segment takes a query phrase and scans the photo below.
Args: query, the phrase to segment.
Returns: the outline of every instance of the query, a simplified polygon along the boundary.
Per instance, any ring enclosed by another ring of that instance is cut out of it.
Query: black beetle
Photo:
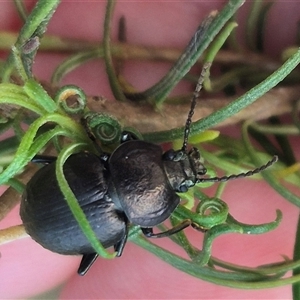
[[[206,170],[200,160],[199,150],[193,148],[187,153],[187,144],[191,121],[195,105],[202,85],[205,69],[204,68],[195,91],[190,110],[186,123],[182,149],[163,152],[160,146],[137,139],[134,135],[127,132],[122,133],[122,142],[111,155],[103,154],[98,156],[87,152],[78,153],[69,157],[64,166],[64,174],[69,184],[98,239],[105,248],[113,246],[119,257],[126,243],[129,224],[139,225],[143,233],[148,237],[158,237],[169,236],[191,225],[198,227],[188,220],[165,232],[153,233],[152,228],[168,219],[181,200],[176,192],[185,192],[197,183],[207,181],[225,181],[233,178],[250,176],[261,171],[273,163],[274,159],[260,168],[244,173],[227,177],[203,178]],[[80,254],[84,255],[78,270],[79,275],[84,275],[98,256],[81,230],[68,206],[58,185],[55,175],[55,157],[38,156],[32,161],[47,164],[37,172],[28,183],[21,202],[20,214],[26,230],[31,237],[44,247],[54,252],[71,255]]]

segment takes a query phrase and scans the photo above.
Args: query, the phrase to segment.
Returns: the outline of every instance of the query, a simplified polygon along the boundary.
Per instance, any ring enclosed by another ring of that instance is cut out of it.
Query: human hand
[[[1,246],[0,273],[0,297],[5,298],[16,298],[37,294],[67,280],[60,298],[65,299],[95,298],[99,299],[122,298],[134,299],[143,298],[197,298],[234,299],[249,298],[254,299],[265,298],[291,298],[291,290],[289,286],[273,289],[252,291],[236,290],[211,284],[197,279],[178,271],[142,249],[130,243],[127,244],[122,257],[112,260],[106,260],[99,258],[85,277],[77,276],[76,271],[80,258],[57,255],[46,250],[29,238]],[[214,245],[213,255],[222,259],[244,265],[254,266],[281,260],[280,254],[292,255],[292,250],[298,213],[294,207],[268,187],[264,182],[245,180],[234,181],[228,185],[222,199],[229,204],[231,214],[245,223],[264,223],[275,219],[275,209],[282,209],[284,218],[278,229],[273,232],[259,236],[229,235],[217,239]],[[117,20],[122,14],[127,18],[128,42],[146,45],[185,47],[201,20],[213,9],[222,7],[221,3],[211,2],[120,2],[116,7],[113,29],[114,38],[116,36]],[[66,2],[60,5],[50,24],[48,33],[71,37],[97,40],[101,33],[105,5],[102,1],[90,2]],[[295,21],[298,16],[297,4],[279,2],[272,7],[266,40],[268,53],[277,54],[294,36]],[[105,70],[104,64],[92,62],[65,79],[63,83],[70,83],[78,85],[84,89],[87,94],[103,95],[108,98],[112,98]],[[165,74],[170,65],[140,62],[127,64],[124,71],[126,78],[141,90],[150,86]],[[48,80],[53,69],[59,61],[58,57],[41,54],[36,60],[34,72],[38,78]],[[2,7],[1,28],[15,27],[17,16],[11,9],[12,4],[3,2]],[[20,223],[17,207],[1,224],[3,228]],[[189,237],[201,245],[201,233],[188,229]],[[165,239],[158,242],[166,248],[173,250],[174,244]],[[279,24],[280,19],[284,20],[285,24]],[[295,150],[299,146],[295,142]]]

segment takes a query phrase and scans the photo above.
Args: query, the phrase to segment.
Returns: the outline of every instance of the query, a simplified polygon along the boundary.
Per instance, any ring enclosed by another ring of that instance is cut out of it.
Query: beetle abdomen
[[[55,163],[51,163],[38,171],[32,178],[27,185],[26,190],[22,198],[20,213],[22,219],[26,230],[30,236],[44,247],[54,252],[65,254],[77,254],[94,252],[94,250],[81,230],[67,204],[59,188],[55,175]],[[96,235],[105,248],[114,245],[124,236],[126,225],[122,215],[115,210],[115,205],[107,195],[107,184],[104,175],[105,169],[103,164],[99,158],[95,155],[86,153],[78,153],[70,157],[66,162],[64,166],[64,174],[71,188]]]

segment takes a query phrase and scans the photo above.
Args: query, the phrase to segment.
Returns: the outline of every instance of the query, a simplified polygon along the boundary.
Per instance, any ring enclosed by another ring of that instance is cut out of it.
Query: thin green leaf
[[[29,97],[36,103],[41,107],[46,110],[47,113],[51,113],[55,112],[58,108],[56,104],[53,100],[47,93],[43,87],[37,82],[33,79],[28,79],[25,83],[23,87],[24,90]]]
[[[204,63],[205,62],[213,63],[215,57],[221,48],[224,44],[231,33],[238,25],[236,22],[229,22],[229,23],[225,25],[225,26],[218,35],[213,41],[209,47],[204,59]]]
[[[30,100],[30,99],[21,86],[9,83],[1,83],[0,86],[0,103],[3,104],[11,104],[20,106],[30,110],[38,114],[38,115],[42,115],[46,113],[46,112],[43,107],[42,107],[38,104]]]
[[[54,85],[58,85],[62,78],[70,72],[74,70],[76,68],[91,60],[103,57],[103,49],[101,48],[97,48],[95,49],[89,50],[82,52],[76,54],[69,57],[61,63],[58,66],[53,73],[51,79],[51,83]]]
[[[261,224],[251,225],[239,222],[229,214],[228,213],[227,222],[230,224],[240,226],[241,229],[243,234],[261,234],[266,233],[275,229],[278,227],[282,219],[282,213],[280,210],[276,210],[276,218],[274,221],[267,223]]]
[[[104,27],[103,48],[104,52],[104,59],[106,67],[106,70],[110,85],[112,91],[114,95],[115,99],[120,100],[125,102],[126,98],[119,83],[117,76],[114,69],[111,50],[110,33],[112,16],[115,4],[115,0],[109,0],[107,3],[105,18]]]
[[[71,137],[74,141],[86,141],[87,144],[90,144],[91,142],[87,137],[81,126],[69,117],[56,114],[50,114],[39,118],[31,125],[25,134],[15,155],[14,159],[11,163],[0,175],[0,185],[7,183],[8,180],[12,178],[32,159],[35,154],[39,151],[48,143],[50,139],[57,135],[63,135]],[[49,122],[55,123],[60,125],[60,127],[49,131],[36,138],[37,133],[41,126]]]
[[[25,22],[27,18],[28,12],[24,4],[24,1],[22,0],[13,0],[16,7],[19,15],[21,19]]]
[[[139,235],[133,235],[132,240],[134,243],[144,248],[174,267],[182,271],[202,280],[229,287],[243,289],[255,289],[272,288],[291,284],[300,280],[300,275],[284,278],[277,279],[276,277],[272,279],[272,276],[263,276],[259,274],[252,273],[232,272],[226,272],[206,267],[200,267],[199,265],[175,255],[164,249],[150,242],[150,241]]]
[[[201,24],[189,44],[186,49],[168,73],[155,85],[143,92],[130,95],[130,98],[135,99],[152,99],[157,105],[161,104],[171,91],[186,74],[211,43],[214,38],[220,31],[227,22],[244,2],[244,0],[230,0],[216,16],[212,15]]]
[[[263,5],[263,1],[261,0],[256,0],[251,2],[251,9],[249,15],[247,19],[246,38],[247,43],[249,48],[254,51],[257,50],[257,35],[258,27],[257,29],[259,16]]]
[[[26,45],[30,40],[36,37],[41,38],[46,29],[48,23],[56,9],[60,1],[58,0],[39,0],[28,17],[27,16],[26,22],[22,28],[19,35],[17,40],[14,46],[17,50],[22,56],[22,47]],[[12,71],[14,67],[15,59],[13,53],[11,53],[5,64],[1,73],[2,81],[7,82]],[[27,76],[31,78],[31,66],[32,62],[37,50],[37,48],[32,50],[24,59],[28,61],[26,62],[28,63],[22,64]]]
[[[67,181],[63,173],[63,166],[68,157],[72,154],[84,150],[88,145],[81,143],[77,143],[69,146],[62,150],[58,157],[56,161],[56,175],[58,182],[60,188],[71,210],[81,229],[97,253],[102,257],[107,259],[111,259],[115,257],[117,253],[111,253],[106,250],[99,241],[94,232],[90,224],[80,206],[74,194],[69,186]]]

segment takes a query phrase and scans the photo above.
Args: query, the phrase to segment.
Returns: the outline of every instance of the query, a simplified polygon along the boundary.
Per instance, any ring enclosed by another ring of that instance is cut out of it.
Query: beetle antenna
[[[245,173],[235,174],[233,174],[229,176],[218,177],[206,178],[198,178],[196,183],[211,182],[225,182],[234,179],[243,178],[247,177],[252,176],[261,172],[273,165],[278,160],[278,156],[274,155],[272,159],[265,164],[253,170],[251,170]]]
[[[195,107],[198,99],[200,95],[200,91],[201,91],[207,70],[210,68],[211,64],[212,63],[208,62],[204,64],[200,75],[192,98],[191,105],[186,122],[184,132],[184,136],[183,145],[181,149],[185,153],[187,149],[188,139],[190,131],[190,126],[192,121],[192,117],[194,113]]]

